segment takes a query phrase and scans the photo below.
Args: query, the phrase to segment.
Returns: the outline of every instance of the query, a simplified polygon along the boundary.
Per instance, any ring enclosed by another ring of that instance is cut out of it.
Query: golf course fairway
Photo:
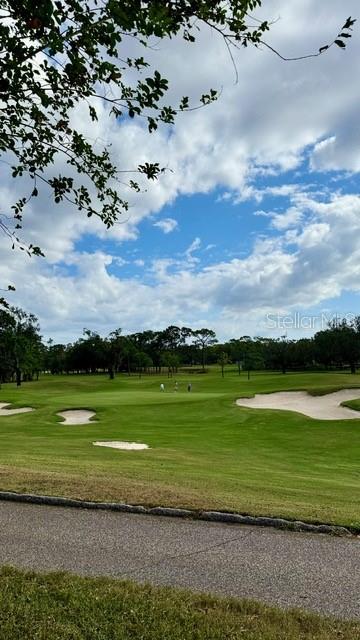
[[[360,386],[360,376],[343,373],[252,373],[251,379],[229,366],[223,379],[217,366],[205,374],[179,373],[176,377],[179,389],[175,391],[175,378],[155,375],[139,377],[120,374],[112,381],[104,375],[41,376],[39,381],[24,383],[18,390],[14,384],[3,384],[0,391],[0,402],[12,403],[13,407],[34,407],[32,412],[0,417],[0,489],[97,500],[122,501],[139,504],[228,510],[257,515],[275,516],[360,527],[360,420],[316,420],[296,412],[267,409],[251,409],[235,405],[239,397],[278,391],[306,390],[315,395]],[[70,409],[83,409],[96,413],[89,424],[65,425],[56,413]],[[94,441],[121,441],[147,444],[149,448],[144,450],[125,450],[93,446]],[[349,404],[354,410],[360,407],[360,401],[352,400]],[[186,391],[189,381],[193,384],[191,392]],[[165,384],[165,392],[160,391],[160,382]]]

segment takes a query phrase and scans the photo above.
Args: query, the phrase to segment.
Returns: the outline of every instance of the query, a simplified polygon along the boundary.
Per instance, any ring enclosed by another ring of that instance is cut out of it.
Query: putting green
[[[0,401],[36,408],[32,413],[2,417],[0,423],[0,486],[1,490],[34,491],[82,498],[127,501],[137,503],[233,510],[259,515],[271,515],[360,526],[360,420],[315,420],[294,412],[250,409],[236,406],[236,399],[258,393],[292,390],[306,390],[318,394],[360,385],[360,376],[341,373],[291,374],[255,373],[249,381],[230,367],[223,380],[217,367],[205,375],[178,375],[179,390],[174,392],[174,381],[158,375],[140,378],[120,375],[112,382],[104,376],[44,376],[38,382],[26,383],[19,389],[10,384],[1,386]],[[96,420],[77,428],[64,427],[55,413],[69,409],[81,408],[96,412]],[[148,443],[148,450],[130,451],[92,446],[94,441],[119,441]],[[191,393],[186,392],[189,380],[193,384]],[[165,382],[165,392],[160,392],[160,382]]]

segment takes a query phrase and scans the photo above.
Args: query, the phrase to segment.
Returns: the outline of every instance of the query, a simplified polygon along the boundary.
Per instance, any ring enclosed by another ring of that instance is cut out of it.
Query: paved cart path
[[[102,575],[150,582],[157,585],[171,585],[223,595],[252,598],[284,607],[294,606],[347,618],[360,618],[360,540],[282,531],[272,529],[149,516],[0,502],[0,565],[7,564],[40,571],[66,570],[83,575]]]

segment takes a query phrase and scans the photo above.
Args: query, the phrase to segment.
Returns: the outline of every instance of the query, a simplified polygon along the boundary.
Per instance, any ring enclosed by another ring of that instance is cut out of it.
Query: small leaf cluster
[[[321,46],[318,53],[322,53],[327,50],[334,44],[343,50],[346,48],[346,40],[352,37],[351,30],[357,19],[354,19],[350,16],[345,22],[340,31],[337,35],[333,42],[329,45]]]

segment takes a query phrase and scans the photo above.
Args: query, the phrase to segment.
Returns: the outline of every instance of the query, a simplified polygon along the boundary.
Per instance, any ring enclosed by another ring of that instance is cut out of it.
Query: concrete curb
[[[167,507],[145,507],[141,505],[131,505],[124,503],[100,502],[86,501],[55,496],[49,496],[0,491],[0,501],[6,501],[53,506],[59,506],[95,510],[105,510],[119,512],[161,516],[185,518],[197,520],[266,527],[271,527],[284,530],[299,532],[306,532],[328,534],[338,536],[351,536],[355,535],[348,529],[340,526],[324,524],[313,524],[300,521],[293,521],[280,518],[260,517],[217,511],[200,511]]]

